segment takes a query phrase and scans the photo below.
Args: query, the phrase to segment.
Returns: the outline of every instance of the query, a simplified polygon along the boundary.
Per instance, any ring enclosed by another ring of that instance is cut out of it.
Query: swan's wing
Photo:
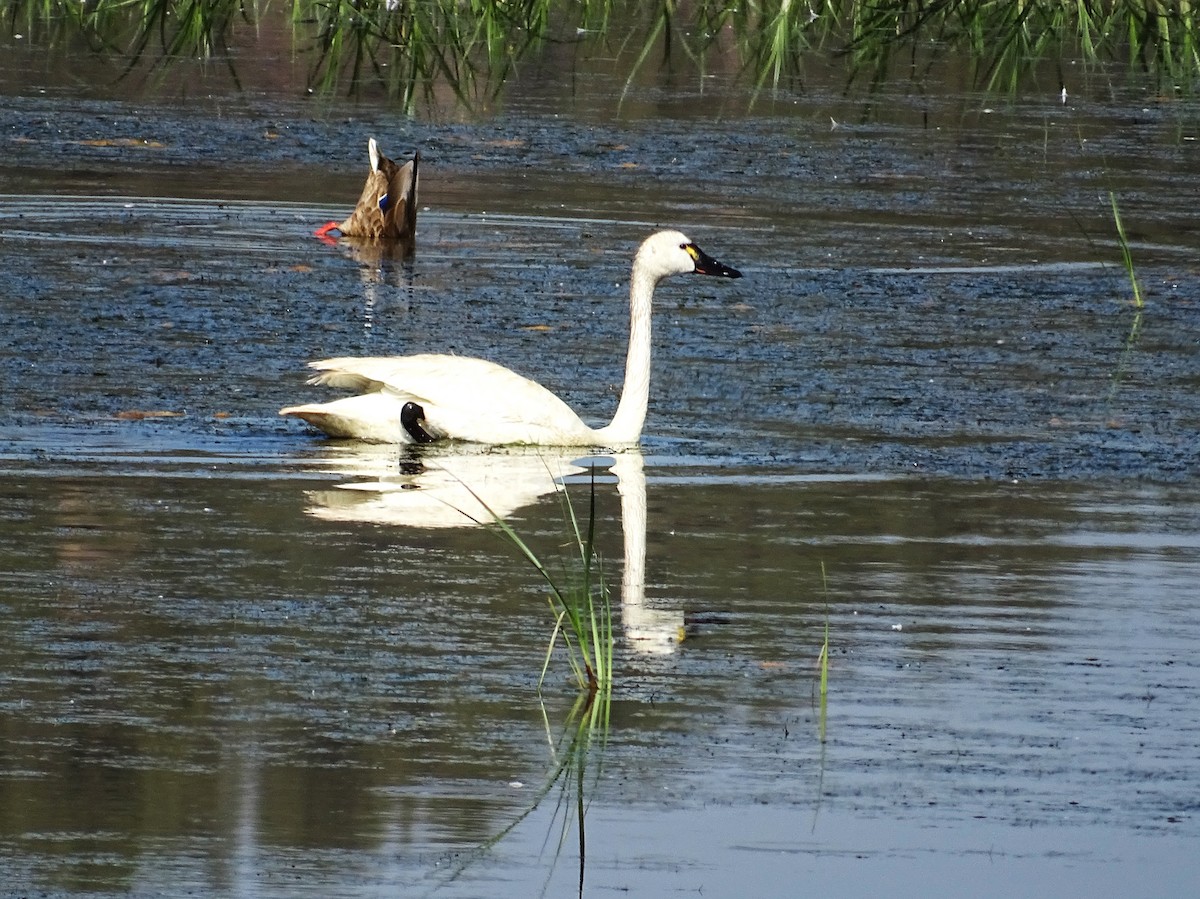
[[[583,444],[593,440],[592,432],[566,404],[543,386],[506,368],[485,360],[447,355],[426,354],[400,357],[347,357],[318,361],[310,366],[320,372],[311,382],[365,393],[380,392],[419,404],[425,412],[424,429],[435,437],[486,443]]]

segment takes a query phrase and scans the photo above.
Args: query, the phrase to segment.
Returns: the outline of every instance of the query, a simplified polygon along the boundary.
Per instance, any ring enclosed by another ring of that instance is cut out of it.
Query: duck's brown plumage
[[[326,233],[334,227],[344,236],[375,239],[382,238],[413,239],[416,228],[418,168],[420,157],[419,152],[415,153],[413,159],[401,166],[379,152],[375,139],[371,138],[368,145],[371,165],[362,193],[352,214],[340,224],[325,226],[318,234]]]

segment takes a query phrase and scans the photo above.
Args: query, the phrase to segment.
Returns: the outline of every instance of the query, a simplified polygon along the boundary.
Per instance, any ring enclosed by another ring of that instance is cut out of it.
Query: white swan
[[[682,233],[664,230],[644,240],[634,259],[630,287],[630,335],[623,391],[612,423],[596,430],[588,426],[559,398],[540,385],[500,365],[480,359],[430,354],[395,357],[334,358],[310,363],[319,373],[308,382],[356,390],[359,394],[330,402],[286,407],[279,414],[299,417],[332,436],[387,443],[424,443],[445,439],[497,445],[526,444],[553,446],[625,446],[638,444],[648,407],[651,360],[651,302],[656,282],[671,274],[694,273],[732,278],[741,277],[740,273],[708,256]]]

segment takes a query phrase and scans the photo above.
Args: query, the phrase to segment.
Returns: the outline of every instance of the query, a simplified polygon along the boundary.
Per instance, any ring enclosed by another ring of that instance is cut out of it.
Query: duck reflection
[[[358,522],[427,529],[475,527],[492,523],[494,515],[504,518],[571,483],[586,483],[595,476],[598,485],[615,480],[621,507],[624,558],[620,610],[623,634],[633,650],[649,654],[674,653],[685,635],[683,611],[648,608],[645,599],[647,508],[644,460],[639,450],[627,451],[611,456],[578,457],[575,453],[557,453],[552,449],[481,448],[446,454],[426,454],[419,448],[405,450],[397,460],[395,447],[355,444],[342,446],[321,460],[325,469],[357,478],[332,489],[308,491],[308,514],[325,521]]]
[[[406,312],[411,310],[414,292],[414,278],[413,261],[415,253],[415,242],[411,239],[344,237],[336,242],[337,249],[358,264],[364,305],[363,314],[363,326],[369,337],[377,315],[391,307]]]

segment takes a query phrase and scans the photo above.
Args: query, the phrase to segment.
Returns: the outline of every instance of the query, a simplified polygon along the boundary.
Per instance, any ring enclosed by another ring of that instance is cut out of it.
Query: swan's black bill
[[[694,244],[687,244],[684,248],[694,260],[695,266],[694,272],[699,274],[732,278],[742,278],[741,272],[716,260],[702,251]]]

